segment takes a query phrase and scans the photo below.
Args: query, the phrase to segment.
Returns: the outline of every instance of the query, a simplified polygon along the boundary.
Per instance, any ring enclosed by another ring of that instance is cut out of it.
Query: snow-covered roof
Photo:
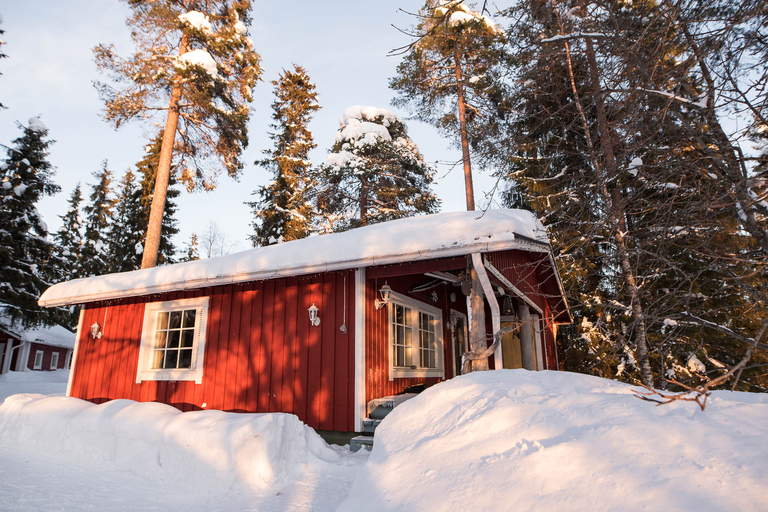
[[[219,257],[147,269],[75,280],[57,284],[45,291],[38,302],[44,306],[56,306],[167,292],[233,283],[423,260],[524,247],[528,249],[536,247],[543,251],[548,250],[548,241],[544,227],[532,213],[524,210],[490,210],[480,211],[442,213],[401,219],[359,228],[345,232],[311,237]]]
[[[67,329],[59,325],[45,326],[29,329],[24,329],[17,325],[11,325],[9,320],[5,317],[0,317],[0,328],[6,331],[24,341],[72,349],[75,343],[75,334]]]

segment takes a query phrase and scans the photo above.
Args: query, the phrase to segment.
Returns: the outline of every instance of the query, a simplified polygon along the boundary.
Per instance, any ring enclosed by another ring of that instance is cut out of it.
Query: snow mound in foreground
[[[290,414],[238,414],[219,411],[182,412],[167,405],[156,403],[140,403],[128,400],[115,400],[99,405],[73,398],[59,397],[46,398],[41,395],[19,394],[7,398],[0,407],[0,445],[21,446],[38,455],[69,461],[76,460],[85,465],[123,470],[151,479],[197,488],[219,489],[243,484],[254,490],[264,490],[302,477],[304,472],[321,470],[340,456],[312,430]]]
[[[528,372],[522,369],[473,373],[438,385],[396,408],[377,429],[373,452],[340,511],[378,510],[461,511],[556,510],[758,510],[765,506],[765,492],[768,487],[768,395],[715,391],[705,412],[689,402],[655,407],[632,396],[636,387],[594,377],[563,372]]]

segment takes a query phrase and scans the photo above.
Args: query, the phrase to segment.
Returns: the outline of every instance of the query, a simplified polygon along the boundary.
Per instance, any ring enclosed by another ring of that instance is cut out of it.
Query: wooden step
[[[361,435],[355,437],[351,439],[350,444],[350,451],[356,452],[363,448],[369,451],[373,450],[372,449],[374,437],[365,435]]]

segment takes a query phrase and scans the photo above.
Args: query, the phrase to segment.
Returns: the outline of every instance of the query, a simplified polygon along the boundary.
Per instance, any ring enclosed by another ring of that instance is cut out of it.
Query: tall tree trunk
[[[598,132],[600,137],[601,153],[605,160],[603,168],[604,178],[601,183],[601,193],[605,202],[611,206],[610,215],[614,231],[614,238],[625,284],[629,295],[634,325],[635,343],[637,350],[637,357],[643,384],[651,388],[653,381],[648,351],[645,315],[636,281],[629,257],[629,253],[625,237],[627,230],[621,192],[617,184],[610,194],[607,188],[607,181],[617,177],[616,161],[612,139],[612,135],[608,122],[605,109],[604,97],[599,80],[599,71],[597,65],[593,43],[590,38],[586,38],[586,54],[589,67],[592,90],[596,104]]]
[[[589,127],[578,93],[575,81],[569,43],[565,41],[565,52],[571,88],[574,95],[574,101],[582,123],[589,154],[595,173],[599,192],[606,207],[610,208],[609,219],[613,224],[614,238],[624,281],[630,296],[632,316],[635,322],[635,341],[642,382],[649,387],[653,384],[647,345],[645,318],[628,252],[624,235],[625,224],[620,191],[609,192],[607,185],[608,176],[601,160],[597,157]],[[600,87],[594,50],[591,41],[587,38],[587,55],[589,63],[591,83],[598,113],[598,129],[601,137],[601,152],[606,160],[606,165],[610,165],[615,173],[615,158],[608,128],[603,99]]]
[[[150,268],[156,266],[158,257],[164,211],[175,137],[179,116],[179,105],[181,98],[181,85],[175,81],[171,94],[161,148],[156,176],[156,181],[151,205],[146,238],[142,255],[141,269]],[[188,35],[183,35],[179,47],[179,55],[186,53],[188,42]]]
[[[454,63],[457,88],[460,133],[464,174],[465,180],[465,187],[467,210],[471,211],[475,210],[473,183],[466,123],[466,107],[464,97],[461,64],[460,60],[461,56],[459,49],[457,48],[454,54]]]
[[[467,211],[475,211],[475,206],[473,184],[466,121],[466,114],[461,65],[461,55],[458,47],[454,53],[454,64],[457,87],[457,96],[459,115],[459,122],[465,185]],[[479,280],[477,272],[470,261],[469,266],[469,273],[472,285],[469,299],[470,325],[470,351],[479,352],[487,347],[485,313],[485,304],[482,286]],[[488,359],[472,360],[471,371],[480,371],[489,370]]]

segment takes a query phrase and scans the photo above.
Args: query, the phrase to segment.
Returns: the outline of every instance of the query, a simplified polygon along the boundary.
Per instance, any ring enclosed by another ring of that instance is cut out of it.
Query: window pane
[[[404,347],[402,346],[396,346],[395,349],[396,355],[395,366],[399,366],[401,367],[405,365],[404,351]]]
[[[412,364],[412,350],[410,345],[409,345],[405,347],[405,359],[404,366],[411,366]]]
[[[168,369],[173,369],[177,368],[177,360],[179,351],[175,350],[168,350],[165,354],[165,358],[163,368]]]
[[[192,350],[191,349],[187,350],[180,350],[179,353],[178,368],[190,368],[191,366],[192,354]]]
[[[155,350],[153,353],[153,359],[152,368],[155,369],[159,369],[163,368],[163,359],[165,351],[161,350]]]
[[[169,331],[168,334],[168,342],[167,347],[170,348],[177,348],[179,347],[180,337],[180,331]]]
[[[157,328],[158,330],[163,329],[167,329],[168,323],[168,312],[160,312],[158,313],[157,322]]]
[[[395,305],[395,323],[400,324],[404,324],[406,320],[405,315],[405,309],[407,309],[400,305]]]
[[[165,331],[157,331],[156,334],[155,344],[154,347],[157,348],[165,348],[166,336],[167,332]]]
[[[194,329],[183,329],[181,336],[181,347],[185,348],[189,348],[193,347],[194,337]]]
[[[177,329],[181,327],[181,321],[182,311],[174,311],[170,313],[169,325],[168,329]]]
[[[182,327],[186,328],[187,327],[194,327],[195,325],[196,310],[185,310],[183,313],[183,320]]]

